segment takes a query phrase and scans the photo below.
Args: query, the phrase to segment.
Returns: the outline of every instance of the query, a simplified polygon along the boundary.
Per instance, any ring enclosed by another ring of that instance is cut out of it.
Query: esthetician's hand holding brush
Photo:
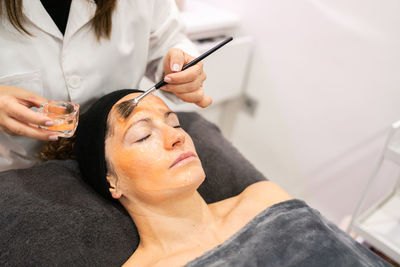
[[[176,48],[172,48],[165,57],[163,63],[165,76],[164,81],[168,83],[167,85],[160,88],[173,93],[185,102],[194,103],[203,108],[209,106],[212,102],[212,97],[204,95],[203,83],[206,79],[206,75],[203,69],[203,63],[201,62],[181,72],[182,67],[194,59],[195,58],[181,50]]]

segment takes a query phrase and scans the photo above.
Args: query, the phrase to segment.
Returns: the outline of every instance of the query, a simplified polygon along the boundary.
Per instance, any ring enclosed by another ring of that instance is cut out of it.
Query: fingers
[[[183,71],[176,73],[172,73],[165,76],[164,81],[168,83],[169,84],[177,84],[188,83],[197,80],[201,80],[202,83],[206,79],[206,75],[203,70],[203,65],[201,62]]]
[[[209,96],[204,96],[201,101],[197,102],[196,101],[196,105],[198,105],[200,107],[205,108],[212,104],[213,101],[211,97]]]
[[[167,55],[164,61],[164,72],[167,74],[174,72],[180,72],[182,68],[185,63],[186,56],[184,52],[181,50],[176,48],[172,48],[167,54]]]
[[[191,92],[200,88],[203,84],[206,79],[207,78],[205,73],[201,71],[201,74],[195,73],[196,70],[192,70],[188,69],[187,70],[177,73],[174,74],[173,78],[168,81],[171,81],[162,89],[175,93],[186,93]],[[165,81],[167,81],[168,80],[166,76]]]
[[[2,107],[5,112],[8,116],[13,118],[19,121],[29,124],[39,125],[46,126],[51,126],[54,124],[51,119],[36,112],[22,105],[21,105],[16,101],[11,101],[9,102],[3,103]]]
[[[18,99],[20,103],[21,104],[27,107],[39,107],[48,100],[42,97],[29,96],[29,97],[24,98],[20,98]]]
[[[0,129],[9,134],[13,136],[24,136],[40,140],[49,141],[56,141],[58,138],[58,136],[51,132],[28,125],[16,120],[11,118],[7,118],[4,122],[5,127],[0,127]]]
[[[186,102],[193,103],[199,102],[204,96],[204,92],[202,88],[200,89],[202,90],[197,90],[193,92],[188,93],[176,94],[179,98]]]
[[[0,86],[0,130],[14,136],[24,136],[41,140],[57,140],[57,136],[50,131],[39,129],[37,125],[50,126],[54,125],[51,119],[30,109],[33,106],[39,107],[43,103],[48,100],[32,92],[30,92],[20,88],[9,86]]]
[[[15,136],[24,136],[36,139],[43,140],[56,140],[57,138],[52,132],[41,129],[39,129],[37,125],[50,126],[54,124],[51,119],[31,110],[27,107],[19,102],[22,102],[16,98],[10,97],[2,97],[0,104],[0,129],[8,134]]]
[[[163,89],[163,90],[175,93],[176,94],[181,94],[193,92],[199,89],[202,87],[202,83],[198,82],[192,82],[190,83],[181,84],[171,85],[167,85],[161,88]]]
[[[166,75],[164,81],[168,84],[161,89],[177,94],[176,95],[185,102],[194,103],[202,108],[209,106],[212,102],[212,98],[204,95],[203,84],[207,77],[203,70],[203,63],[201,62],[181,72],[183,65],[188,63],[194,59],[194,58],[179,49],[171,49],[168,53],[164,60],[164,71]]]
[[[210,96],[206,96],[205,97],[203,88],[201,88],[193,92],[188,93],[176,94],[179,98],[186,102],[190,103],[194,103],[199,106],[203,108],[207,107],[208,106],[212,103],[212,99]]]
[[[42,104],[47,101],[47,99],[35,93],[29,91],[23,90],[13,90],[13,95],[17,100],[18,98],[19,103],[27,107],[31,107],[33,106],[38,107]]]

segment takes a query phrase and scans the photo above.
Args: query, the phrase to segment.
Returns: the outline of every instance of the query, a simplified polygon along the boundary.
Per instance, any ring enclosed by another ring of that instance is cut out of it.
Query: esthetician
[[[56,140],[57,136],[47,131],[39,129],[37,125],[49,125],[53,123],[50,119],[32,111],[30,107],[37,107],[47,100],[62,100],[78,103],[83,113],[96,99],[112,91],[122,88],[137,88],[144,74],[156,82],[165,75],[165,81],[169,83],[163,90],[171,92],[184,101],[194,103],[201,107],[207,107],[213,100],[204,94],[202,84],[206,77],[201,64],[180,72],[183,65],[191,61],[197,52],[194,46],[182,33],[182,26],[174,0],[64,0],[60,1],[48,0],[1,0],[0,6],[0,171],[17,168],[28,168],[37,162],[36,153],[42,146],[42,140]]]

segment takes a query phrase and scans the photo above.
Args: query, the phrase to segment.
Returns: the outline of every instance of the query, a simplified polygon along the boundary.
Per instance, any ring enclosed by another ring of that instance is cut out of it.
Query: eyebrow
[[[149,117],[145,117],[145,118],[140,119],[132,123],[133,124],[129,126],[124,133],[123,138],[124,139],[126,134],[129,130],[132,127],[137,124],[141,122],[150,122],[153,120]],[[168,111],[164,113],[164,119],[167,119],[171,114],[175,114],[176,116],[178,115],[174,112],[172,111]]]
[[[176,113],[172,111],[169,111],[164,114],[164,118],[166,118],[171,114],[175,114],[177,117],[177,114]]]
[[[148,117],[146,117],[141,119],[137,121],[136,121],[133,123],[132,124],[130,127],[131,127],[136,124],[143,121],[148,122],[150,122],[152,119]],[[178,115],[174,112],[172,111],[168,111],[164,113],[164,117],[165,119],[168,118],[169,115],[171,114],[175,114],[176,116]]]
[[[129,119],[133,113],[132,112],[127,115],[129,116],[124,116],[124,111],[123,111],[119,108],[117,108],[117,112],[123,119],[125,121]],[[127,104],[126,107],[127,108],[129,108],[129,106],[133,105],[133,102],[131,101],[125,101],[117,105],[117,107],[121,105],[123,103]],[[172,111],[167,111],[169,112],[166,112],[164,117],[167,118],[170,114],[174,114],[177,115],[176,113]],[[138,121],[135,124],[141,121],[143,121],[143,119]],[[129,104],[130,102],[130,105]]]

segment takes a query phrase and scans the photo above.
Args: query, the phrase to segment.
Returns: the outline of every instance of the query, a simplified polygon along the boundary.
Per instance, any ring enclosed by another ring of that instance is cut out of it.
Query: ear
[[[110,185],[109,190],[111,194],[114,199],[118,199],[122,196],[122,192],[118,189],[117,184],[117,177],[115,175],[111,174],[107,174],[107,176],[106,178],[109,184]]]

